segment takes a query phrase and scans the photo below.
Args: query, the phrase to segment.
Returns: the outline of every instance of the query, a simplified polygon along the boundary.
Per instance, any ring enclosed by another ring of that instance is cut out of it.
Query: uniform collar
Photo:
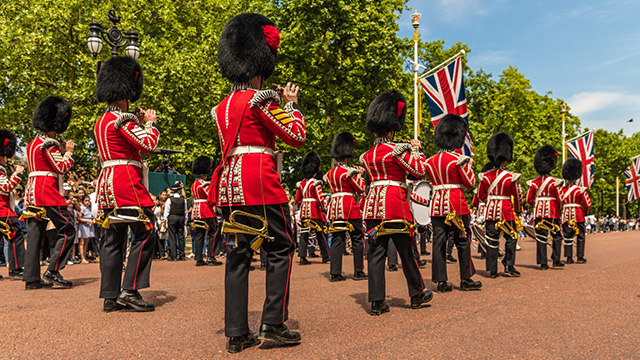
[[[374,140],[374,145],[386,143],[392,143],[393,141],[385,137],[379,137]]]
[[[121,107],[115,106],[107,106],[105,109],[105,113],[107,112],[111,112],[124,113],[125,111],[120,108]]]
[[[334,167],[344,166],[348,166],[348,164],[344,162],[335,162]]]
[[[241,82],[233,85],[231,89],[231,92],[238,91],[244,91],[249,89],[252,90],[257,90],[252,85],[248,83]]]
[[[6,168],[2,165],[0,165],[0,172],[7,174]]]

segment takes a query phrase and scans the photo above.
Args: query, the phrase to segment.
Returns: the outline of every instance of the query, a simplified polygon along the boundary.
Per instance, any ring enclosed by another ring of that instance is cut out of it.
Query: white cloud
[[[584,116],[589,114],[606,108],[615,107],[619,109],[627,108],[631,112],[637,112],[640,108],[640,94],[635,94],[619,92],[584,92],[571,96],[567,101],[571,108],[571,112],[578,116]]]
[[[488,51],[477,54],[472,53],[470,57],[469,61],[473,68],[478,68],[492,66],[508,65],[514,61],[513,57],[513,53],[510,51],[499,50],[495,51]]]

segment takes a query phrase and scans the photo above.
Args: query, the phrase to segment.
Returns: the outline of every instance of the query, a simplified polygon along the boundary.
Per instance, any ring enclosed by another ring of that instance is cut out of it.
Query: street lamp
[[[419,70],[418,59],[418,28],[420,24],[421,14],[416,11],[411,15],[412,25],[414,28],[414,60],[412,70],[414,74],[414,139],[418,139],[419,127],[419,112],[420,110],[418,104],[419,103],[418,98],[420,96],[418,86],[418,74]]]
[[[561,105],[562,121],[562,161],[563,165],[566,160],[565,150],[566,146],[566,142],[565,121],[565,114],[567,109],[567,105],[563,102]]]
[[[90,23],[90,35],[87,39],[87,45],[90,51],[94,56],[100,53],[103,47],[103,40],[112,48],[111,52],[112,56],[118,56],[118,49],[126,45],[125,54],[130,57],[137,60],[140,54],[140,50],[137,44],[138,34],[133,30],[122,32],[116,27],[120,21],[121,17],[114,6],[108,13],[109,20],[113,23],[112,27],[107,30],[99,23],[94,21]]]

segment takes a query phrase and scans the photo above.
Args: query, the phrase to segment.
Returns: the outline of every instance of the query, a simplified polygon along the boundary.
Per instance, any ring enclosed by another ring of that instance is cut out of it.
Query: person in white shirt
[[[181,182],[177,181],[169,189],[174,193],[166,200],[163,217],[163,221],[167,221],[169,234],[168,238],[170,251],[169,261],[185,260],[185,231],[187,224],[187,213],[188,211],[187,202],[183,193],[183,187]]]

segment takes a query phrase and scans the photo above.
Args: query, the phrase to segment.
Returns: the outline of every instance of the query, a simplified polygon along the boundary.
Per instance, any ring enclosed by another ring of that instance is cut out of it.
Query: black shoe
[[[249,267],[249,271],[254,271],[255,270],[255,266],[251,265]]]
[[[20,269],[13,270],[9,270],[9,277],[22,277],[24,273],[24,270],[20,268]]]
[[[209,264],[203,260],[200,260],[196,261],[195,267],[196,266],[206,266]]]
[[[230,337],[226,348],[229,353],[238,353],[245,349],[255,346],[259,345],[261,341],[258,338],[255,333],[250,333],[243,336],[237,337]]]
[[[446,260],[454,263],[458,261],[451,255],[447,255],[446,258]]]
[[[129,306],[136,310],[141,312],[145,312],[154,311],[155,307],[153,304],[144,301],[138,291],[132,290],[123,290],[120,294],[117,299],[117,303],[124,306]]]
[[[178,259],[178,261],[186,261],[186,259],[184,255],[181,255]]]
[[[555,262],[551,265],[555,268],[558,268],[566,266],[561,262],[559,260],[558,262]]]
[[[578,258],[577,261],[578,264],[583,264],[587,262],[588,261],[584,258]]]
[[[312,263],[305,257],[301,257],[300,260],[299,264],[302,265],[308,265]]]
[[[432,291],[428,290],[424,290],[422,293],[415,295],[411,297],[411,308],[413,309],[417,309],[421,308],[423,304],[427,303],[432,300],[433,296],[433,295]]]
[[[207,263],[211,265],[218,266],[223,264],[223,263],[219,261],[214,257],[208,257],[207,259]]]
[[[423,259],[419,261],[418,262],[418,266],[419,268],[423,268],[427,264],[427,260]]]
[[[340,274],[341,275],[331,275],[330,278],[330,282],[346,281],[346,277]]]
[[[564,263],[569,264],[573,264],[574,262],[573,258],[571,257],[567,257],[566,262]]]
[[[505,269],[505,273],[506,273],[513,277],[520,277],[521,275],[521,274],[515,267],[511,266],[507,266]]]
[[[277,341],[285,343],[298,343],[301,341],[301,337],[299,333],[294,331],[289,330],[284,324],[274,325],[262,324],[259,333],[258,338],[262,340],[270,340]]]
[[[43,281],[46,283],[50,283],[65,287],[70,287],[72,286],[72,282],[67,280],[64,280],[62,276],[59,272],[52,272],[48,270],[44,273],[43,277]]]
[[[474,281],[471,279],[462,279],[460,285],[461,289],[465,291],[480,290],[483,284],[479,281]]]
[[[351,254],[347,251],[346,250],[343,254],[343,256],[350,256]]]
[[[354,274],[354,280],[358,281],[362,280],[366,280],[368,277],[367,273],[363,272],[364,271],[359,271]]]
[[[398,266],[396,265],[389,265],[388,267],[388,271],[398,271]]]
[[[54,284],[50,283],[46,283],[41,280],[37,281],[31,282],[26,282],[25,285],[25,289],[28,290],[32,290],[44,288],[49,288]]]
[[[549,268],[548,264],[541,264],[540,267],[541,270],[548,270]]]
[[[442,293],[448,292],[452,291],[452,284],[449,283],[445,281],[441,281],[443,282],[438,282],[436,290],[437,292]]]
[[[103,311],[106,312],[110,312],[122,310],[126,309],[130,309],[131,307],[127,305],[122,305],[118,303],[117,304],[117,299],[106,299],[104,300]]]
[[[371,304],[371,313],[369,313],[373,316],[378,316],[382,314],[390,311],[390,309],[388,305],[385,301],[373,301]]]
[[[432,254],[428,251],[421,251],[421,253],[419,254],[423,255],[427,256],[425,255],[429,255]]]
[[[328,258],[324,258],[326,259],[322,259],[322,263],[325,264],[330,262],[330,259]]]
[[[497,271],[492,271],[491,270],[490,275],[489,277],[493,279],[499,278],[497,277],[499,276]]]
[[[171,258],[171,257],[167,259],[167,261],[171,261],[172,262],[177,261],[176,258]]]
[[[312,258],[319,258],[320,256],[314,253],[312,254],[311,254],[307,257]]]

